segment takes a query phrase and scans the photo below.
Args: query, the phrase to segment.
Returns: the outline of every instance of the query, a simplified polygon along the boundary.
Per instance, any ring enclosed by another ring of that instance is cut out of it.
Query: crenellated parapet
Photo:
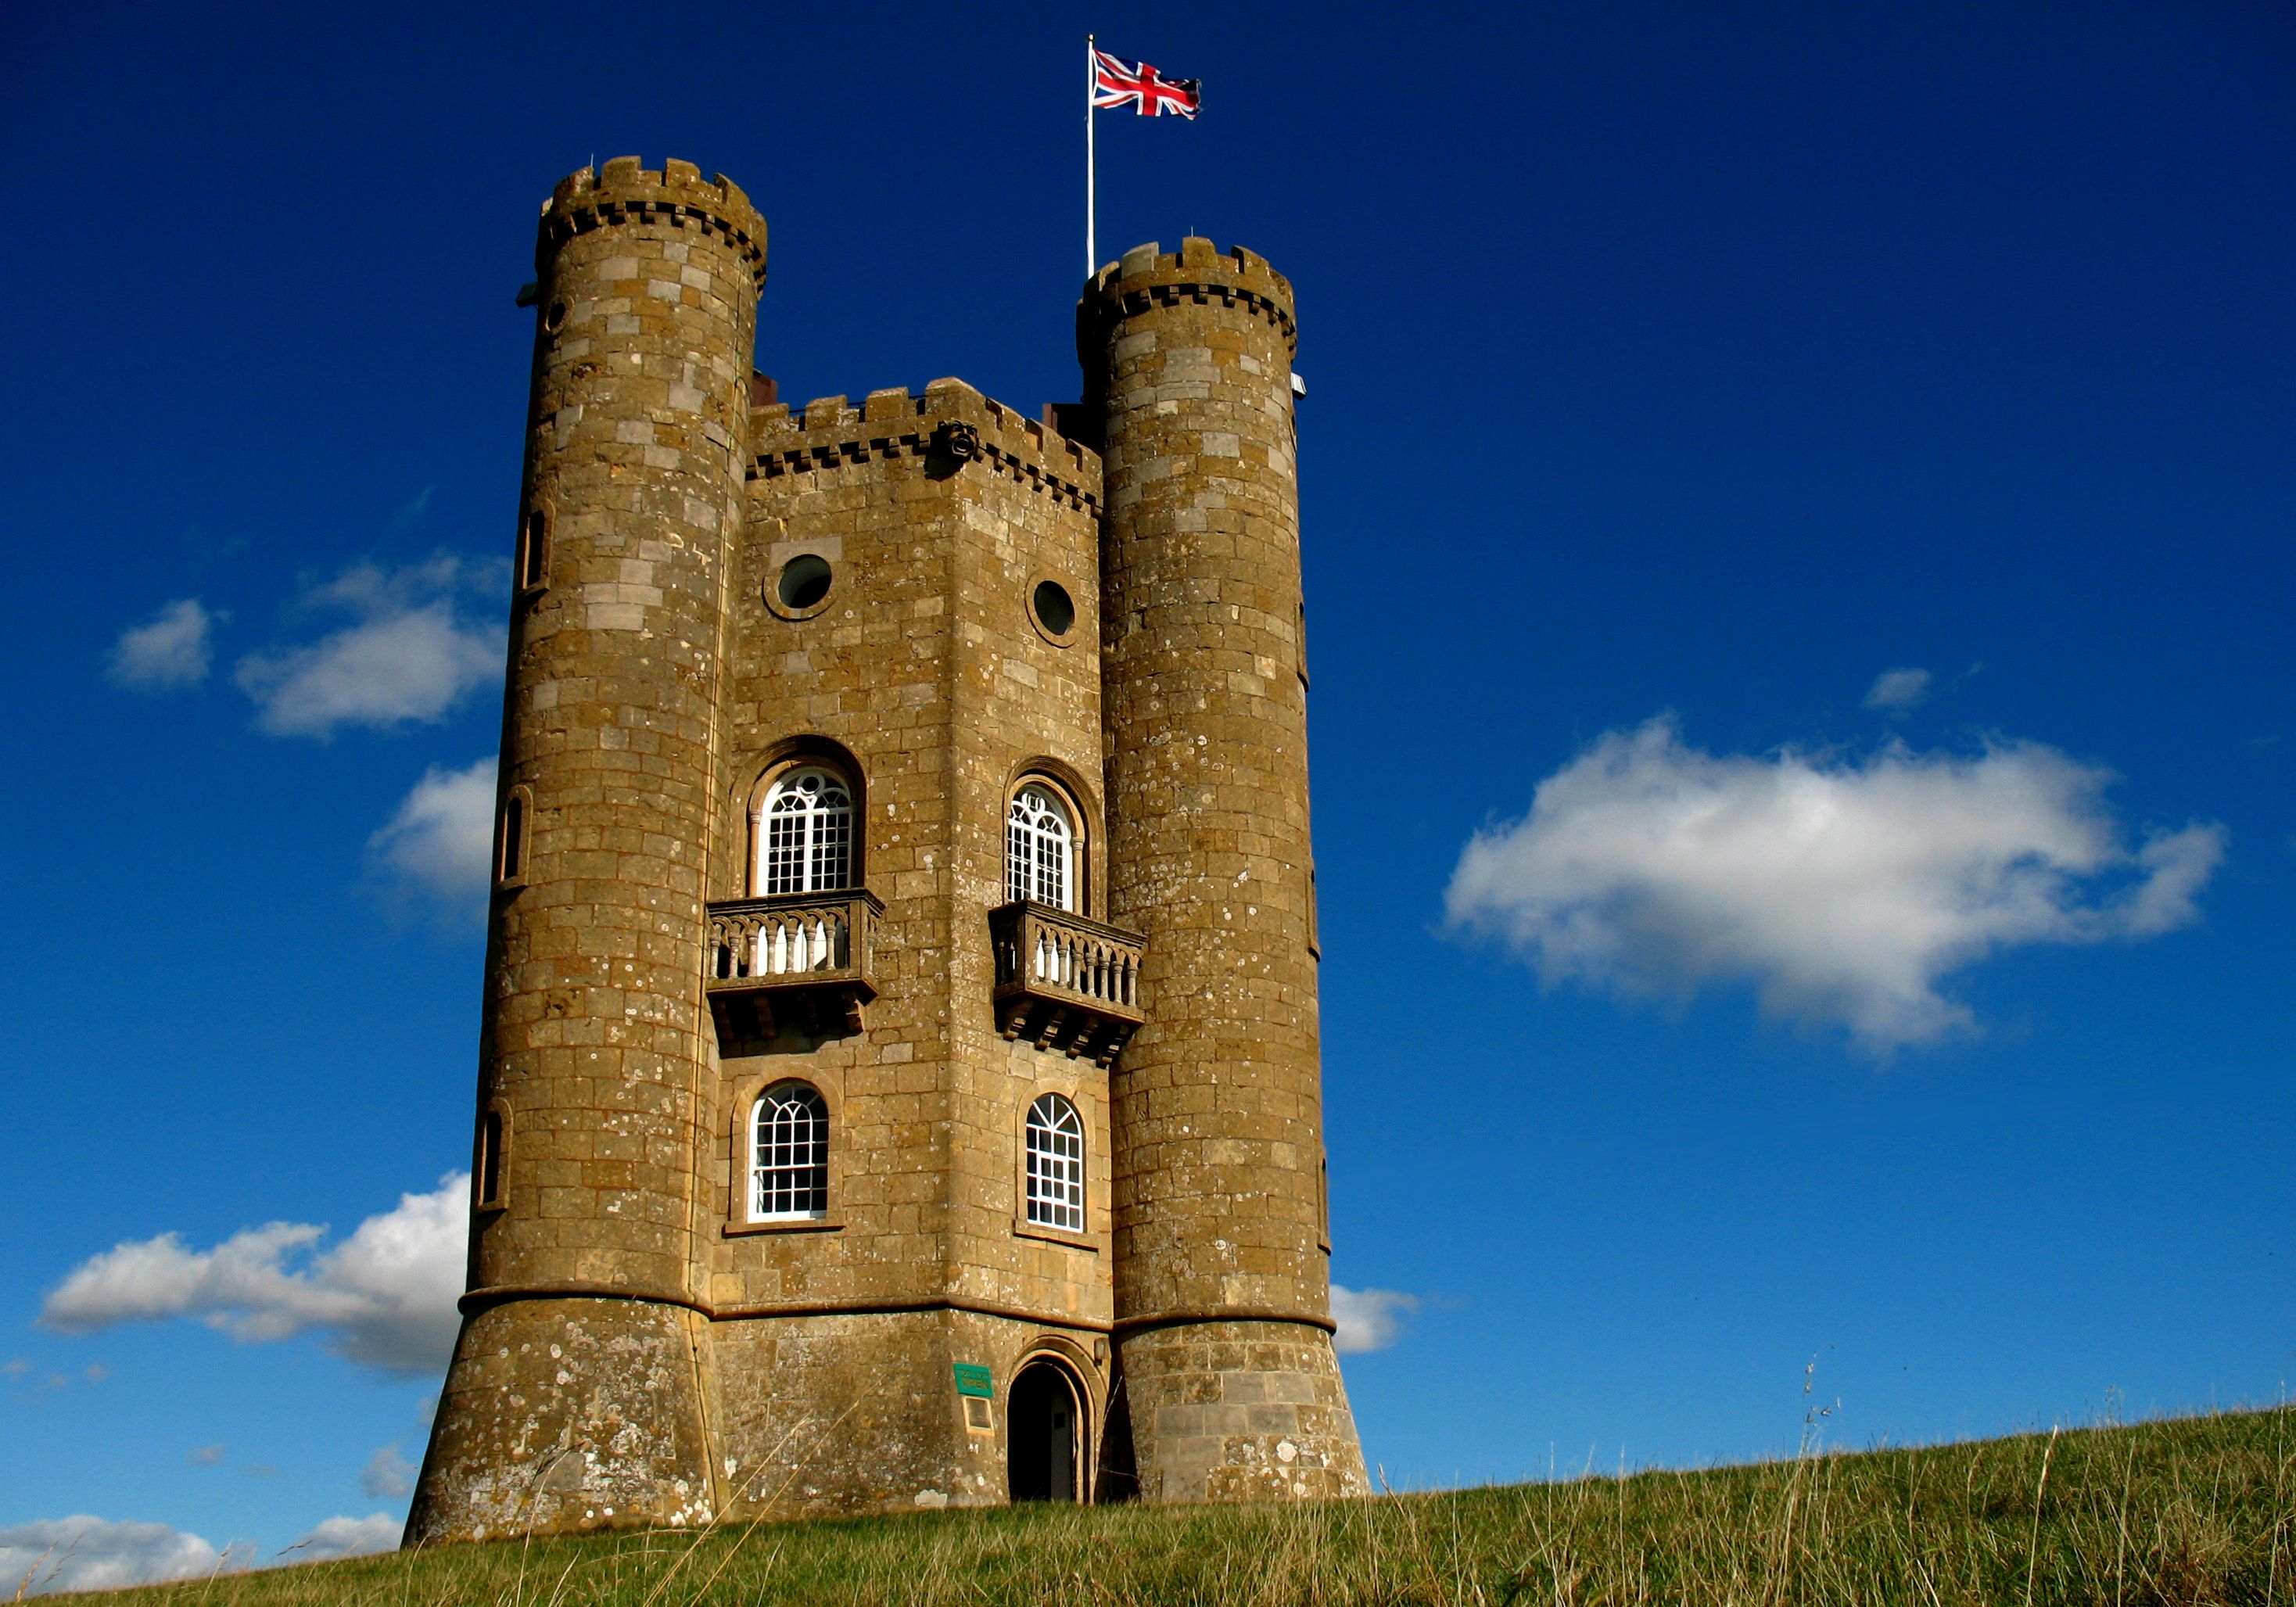
[[[1244,306],[1280,331],[1287,355],[1296,355],[1297,332],[1293,291],[1289,280],[1252,250],[1238,246],[1223,254],[1207,238],[1189,237],[1177,252],[1164,253],[1155,242],[1145,243],[1099,269],[1087,284],[1078,307],[1078,348],[1088,370],[1103,359],[1107,332],[1118,321],[1157,307],[1185,304]]]
[[[612,158],[599,169],[583,168],[561,181],[543,209],[537,262],[543,270],[566,241],[607,225],[651,220],[722,236],[750,270],[755,287],[761,291],[766,277],[767,224],[742,189],[722,175],[705,181],[696,165],[671,159],[659,170],[645,169],[639,157]]]
[[[751,480],[767,480],[880,460],[915,460],[923,469],[955,471],[974,462],[1067,505],[1097,513],[1101,504],[1102,464],[1094,450],[985,396],[963,381],[947,378],[931,383],[921,396],[898,387],[872,392],[857,408],[841,396],[816,399],[796,410],[783,403],[752,409],[749,416]]]

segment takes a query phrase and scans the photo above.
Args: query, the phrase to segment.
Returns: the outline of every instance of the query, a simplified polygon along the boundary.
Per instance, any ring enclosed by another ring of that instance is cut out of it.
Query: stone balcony
[[[1058,1048],[1072,1057],[1086,1055],[1105,1069],[1143,1021],[1137,991],[1145,941],[1140,935],[1041,904],[1021,901],[1001,906],[989,913],[996,980],[994,996],[1000,1032],[1007,1039],[1027,1039],[1040,1048]]]
[[[783,895],[708,904],[709,933],[705,988],[718,1035],[721,1054],[733,1054],[774,1037],[786,1026],[826,1037],[861,1030],[861,1007],[876,995],[870,964],[873,922],[883,905],[865,889],[822,894]]]

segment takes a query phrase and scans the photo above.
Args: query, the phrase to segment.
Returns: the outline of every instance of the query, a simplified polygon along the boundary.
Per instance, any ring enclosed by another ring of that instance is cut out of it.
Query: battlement
[[[977,458],[993,472],[1007,474],[1074,506],[1098,512],[1103,476],[1100,457],[1094,450],[992,399],[958,379],[931,381],[921,396],[899,387],[873,391],[857,408],[843,396],[817,398],[795,410],[784,403],[753,408],[750,414],[750,479],[770,479],[879,459],[936,459],[954,469]]]
[[[543,207],[537,250],[537,269],[546,270],[550,259],[567,240],[604,225],[653,220],[722,234],[750,267],[756,285],[761,290],[766,277],[767,224],[742,189],[722,175],[705,181],[696,165],[671,159],[659,171],[644,168],[640,157],[610,159],[599,170],[586,167],[561,180]]]
[[[1295,305],[1292,283],[1258,254],[1238,245],[1223,254],[1206,238],[1188,237],[1177,253],[1165,253],[1152,242],[1128,250],[1119,261],[1102,266],[1088,283],[1079,304],[1079,344],[1088,365],[1107,325],[1122,316],[1187,301],[1244,306],[1271,322],[1283,336],[1287,352],[1296,351]]]

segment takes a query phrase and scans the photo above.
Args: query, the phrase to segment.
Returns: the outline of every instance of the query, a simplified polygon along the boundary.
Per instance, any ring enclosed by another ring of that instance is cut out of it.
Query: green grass
[[[254,1607],[410,1607],[419,1604],[653,1607],[678,1603],[1512,1603],[1522,1607],[1605,1603],[1923,1603],[2296,1604],[2296,1411],[2209,1415],[1920,1449],[1806,1455],[1789,1462],[1685,1472],[1665,1472],[1305,1506],[1213,1508],[1026,1508],[464,1546],[229,1577],[109,1598],[130,1603],[231,1603]]]

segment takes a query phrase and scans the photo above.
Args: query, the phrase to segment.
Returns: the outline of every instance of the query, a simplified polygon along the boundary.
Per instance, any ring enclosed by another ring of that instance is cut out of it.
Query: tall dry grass
[[[1474,1603],[1479,1607],[1624,1607],[1639,1603],[1751,1607],[2011,1604],[2014,1607],[2296,1607],[2296,1413],[2282,1410],[2210,1415],[1917,1449],[1821,1453],[1806,1433],[1802,1455],[1774,1464],[1693,1472],[1659,1472],[1322,1505],[1226,1508],[1022,1508],[464,1546],[239,1575],[106,1598],[119,1603],[228,1607],[663,1607],[689,1603],[854,1603],[867,1607],[1101,1603],[1265,1607]]]

